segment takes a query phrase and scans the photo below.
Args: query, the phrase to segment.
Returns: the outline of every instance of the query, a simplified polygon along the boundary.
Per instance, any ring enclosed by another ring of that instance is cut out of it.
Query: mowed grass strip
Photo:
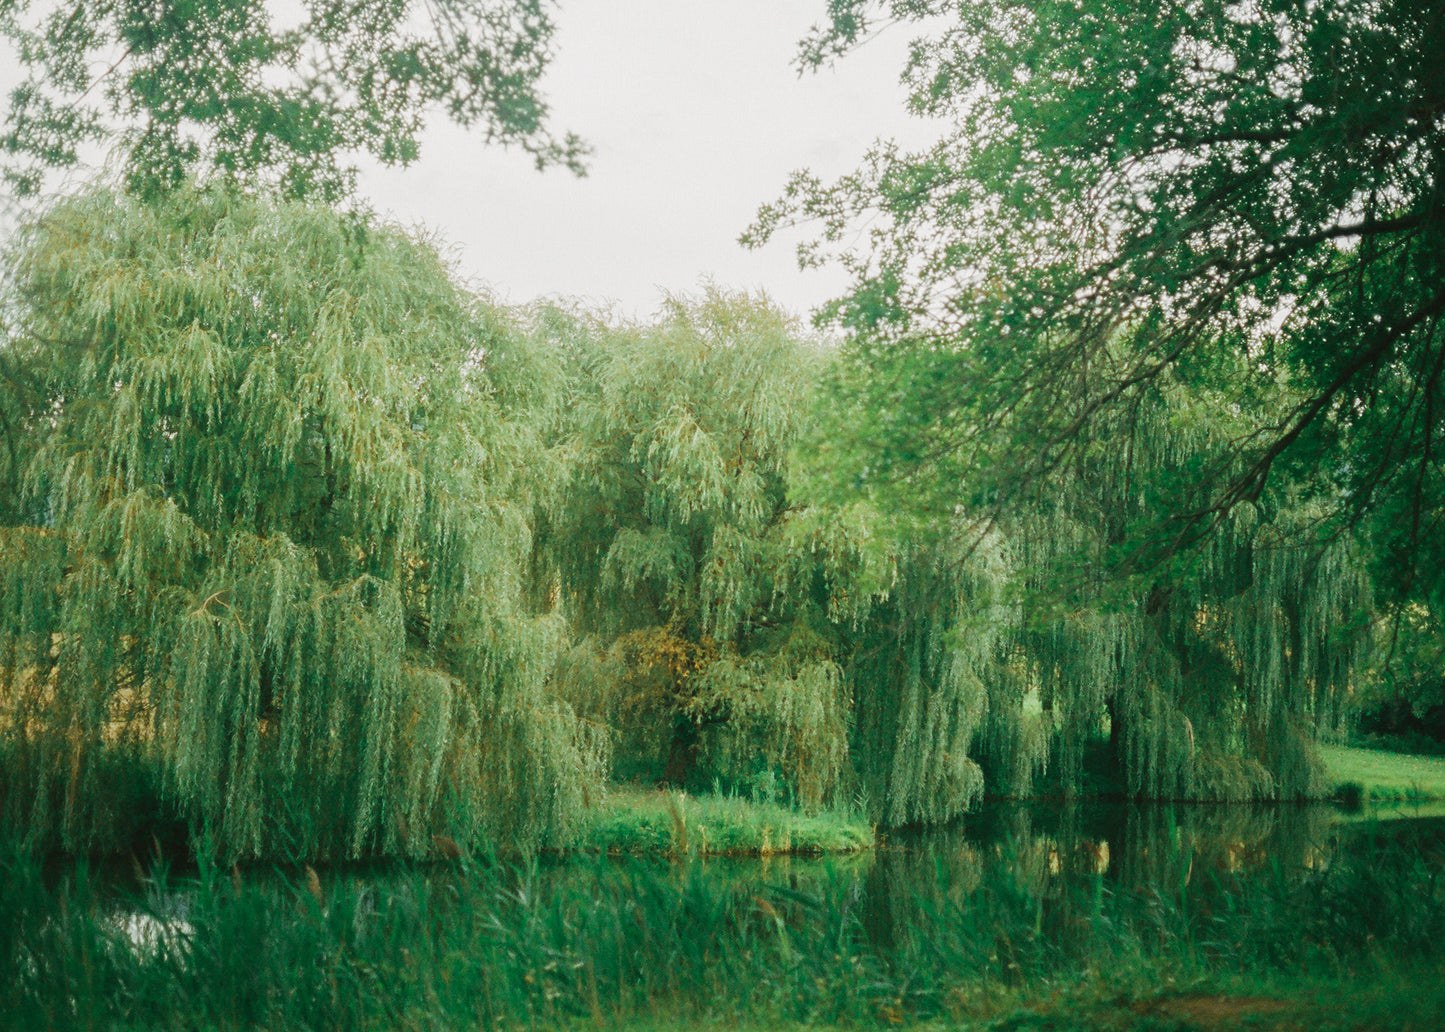
[[[1337,789],[1342,786],[1357,785],[1361,791],[1362,801],[1379,804],[1440,802],[1445,800],[1445,757],[1424,756],[1340,746],[1323,746],[1322,754],[1331,786]]]
[[[616,786],[594,812],[582,837],[582,849],[601,852],[682,856],[691,855],[752,855],[850,853],[874,847],[874,830],[866,821],[848,814],[826,811],[811,815],[784,806],[716,795],[695,796],[680,792]]]

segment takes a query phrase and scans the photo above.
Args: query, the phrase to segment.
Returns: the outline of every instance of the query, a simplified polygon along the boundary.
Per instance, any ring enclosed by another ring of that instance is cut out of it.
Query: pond
[[[590,855],[548,855],[531,862],[488,867],[351,865],[316,875],[277,868],[230,870],[226,883],[289,899],[314,896],[325,910],[338,897],[360,901],[363,912],[394,896],[454,895],[483,883],[510,906],[540,909],[620,883],[711,893],[730,908],[780,895],[795,903],[827,888],[844,899],[853,940],[880,954],[897,949],[899,937],[939,919],[938,908],[996,907],[1005,899],[1012,911],[1031,911],[1038,934],[1082,920],[1078,908],[1097,913],[1103,902],[1211,908],[1223,901],[1237,908],[1266,895],[1324,881],[1325,872],[1379,869],[1379,864],[1438,864],[1445,853],[1445,815],[1421,807],[1351,815],[1331,806],[1051,806],[1044,804],[994,803],[947,828],[904,829],[881,836],[879,848],[846,856],[707,857],[684,860]],[[187,936],[201,883],[188,876],[140,886],[143,903],[137,905],[135,878],[118,875],[107,880],[111,912],[138,948],[153,950],[158,940],[178,931]]]
[[[198,1023],[227,1027],[496,1027],[520,1023],[619,1020],[677,1011],[811,1022],[883,1022],[967,1015],[997,992],[1049,993],[1094,982],[1151,984],[1190,979],[1345,971],[1384,955],[1399,963],[1437,962],[1445,931],[1445,818],[1350,822],[1328,807],[1053,807],[991,806],[953,828],[889,834],[873,852],[837,858],[697,859],[678,862],[587,856],[484,865],[362,867],[325,872],[203,869],[189,876],[150,877],[143,889],[69,874],[58,886],[0,885],[8,948],[23,961],[9,1000],[39,1023],[57,1024],[55,986],[68,986],[67,1007],[158,1021],[184,1001]]]

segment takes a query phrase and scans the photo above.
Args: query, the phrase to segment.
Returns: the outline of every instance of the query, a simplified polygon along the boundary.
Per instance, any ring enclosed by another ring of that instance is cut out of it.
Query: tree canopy
[[[557,692],[615,734],[615,773],[704,789],[714,782],[745,791],[771,786],[808,805],[848,797],[885,825],[948,822],[992,794],[1115,792],[1133,797],[1229,800],[1312,796],[1324,789],[1314,747],[1317,726],[1333,726],[1364,645],[1370,586],[1351,540],[1298,542],[1320,518],[1317,495],[1275,488],[1232,513],[1204,552],[1122,579],[1115,572],[1160,509],[1196,504],[1189,470],[1224,461],[1246,416],[1217,391],[1168,373],[1094,436],[1045,499],[989,521],[963,507],[936,524],[825,485],[857,456],[835,446],[836,422],[810,403],[819,395],[835,407],[853,372],[833,350],[798,343],[796,328],[758,302],[713,291],[698,300],[672,299],[656,323],[637,327],[555,309],[535,317],[555,396],[544,422],[562,473],[535,518],[533,588],[537,606],[563,614],[575,639],[560,667]]]
[[[1285,798],[1319,792],[1314,729],[1330,720],[1356,660],[1369,587],[1351,539],[1312,534],[1330,497],[1298,478],[1233,507],[1205,549],[1115,576],[1158,510],[1200,505],[1195,471],[1228,461],[1240,428],[1258,415],[1179,368],[1160,372],[1129,408],[1108,410],[1043,494],[992,518],[966,493],[945,518],[926,520],[867,490],[840,498],[822,488],[838,476],[870,484],[828,413],[858,369],[759,299],[717,291],[671,300],[651,324],[622,323],[556,307],[509,315],[459,288],[429,245],[383,225],[298,202],[271,202],[218,186],[151,198],[94,190],[28,222],[9,266],[0,492],[0,797],[9,818],[78,848],[114,825],[116,757],[156,776],[166,797],[229,854],[427,852],[436,833],[522,845],[563,841],[608,772],[651,781],[787,795],[806,806],[849,798],[885,825],[950,821],[991,793],[1115,791],[1142,798]]]
[[[151,203],[101,190],[66,201],[24,228],[13,261],[10,298],[15,324],[3,355],[17,369],[3,400],[7,457],[0,499],[0,736],[7,818],[79,848],[108,832],[106,756],[126,748],[162,775],[165,793],[231,856],[286,850],[343,857],[371,851],[426,853],[434,832],[528,846],[566,832],[603,769],[604,742],[548,691],[561,627],[527,610],[525,588],[540,444],[507,399],[525,386],[507,379],[520,334],[500,315],[458,288],[433,249],[401,232],[298,203],[270,203],[219,189],[178,191]]]
[[[12,92],[0,146],[9,157],[7,179],[23,195],[40,190],[46,169],[74,166],[84,144],[111,141],[120,147],[129,186],[146,194],[210,173],[277,184],[286,195],[335,199],[350,191],[354,156],[366,152],[389,164],[406,164],[417,157],[422,128],[434,112],[480,132],[486,141],[521,147],[542,167],[561,163],[579,172],[586,148],[575,135],[553,135],[539,82],[549,60],[553,27],[548,0],[430,0],[424,3],[369,0],[303,0],[281,7],[258,0],[0,0],[0,27],[30,75]]]
[[[528,845],[562,840],[608,772],[696,787],[783,785],[802,804],[853,799],[884,825],[949,821],[992,793],[1113,791],[1130,797],[1215,800],[1307,797],[1323,789],[1315,747],[1363,669],[1374,597],[1398,614],[1381,670],[1437,698],[1434,643],[1445,609],[1439,464],[1445,84],[1433,51],[1445,14],[1426,3],[1011,2],[835,0],[802,60],[819,64],[861,43],[879,16],[923,25],[907,71],[916,109],[951,126],[928,151],[878,147],[858,173],[828,185],[804,173],[760,217],[750,239],[809,224],[805,261],[843,260],[856,282],[821,318],[847,331],[841,349],[818,346],[763,300],[710,289],[636,325],[555,307],[506,314],[461,288],[430,245],[372,220],[244,185],[328,199],[345,190],[347,153],[407,161],[429,104],[531,149],[542,164],[580,153],[547,137],[534,87],[549,30],[540,4],[431,4],[445,47],[422,42],[409,6],[315,1],[296,28],[276,28],[264,4],[50,7],[26,30],[27,4],[0,6],[39,78],[18,93],[7,148],[56,166],[102,127],[127,131],[130,190],[82,193],[28,219],[7,265],[0,391],[0,794],[8,817],[82,847],[106,828],[108,757],[131,755],[229,854],[426,852],[435,832]],[[92,81],[89,62],[104,50],[115,67]]]
[[[616,755],[624,773],[686,785],[721,777],[733,785],[775,776],[802,802],[815,804],[829,797],[840,780],[847,751],[847,699],[825,599],[813,584],[816,556],[793,533],[798,507],[789,500],[790,454],[807,414],[806,398],[828,356],[765,300],[708,288],[700,298],[670,298],[653,324],[619,326],[554,311],[549,330],[558,364],[569,370],[555,433],[566,459],[563,479],[537,530],[539,557],[572,629],[581,639],[574,656],[578,701],[620,732]]]
[[[848,334],[828,405],[843,413],[824,435],[835,496],[861,494],[883,509],[913,513],[945,543],[948,527],[972,527],[957,570],[1007,557],[1019,622],[988,682],[991,692],[1021,676],[1054,715],[1064,784],[1098,729],[1090,715],[1106,708],[1111,766],[1131,794],[1225,797],[1317,791],[1310,741],[1364,676],[1373,595],[1396,613],[1401,658],[1368,668],[1409,678],[1441,610],[1440,373],[1445,356],[1439,269],[1445,256],[1445,88],[1435,56],[1445,12],[1431,3],[1169,2],[1148,7],[1091,1],[977,4],[922,0],[837,0],[800,55],[805,68],[840,58],[890,20],[919,26],[906,71],[913,111],[943,126],[938,143],[916,153],[881,144],[855,173],[830,183],[800,172],[744,238],[757,245],[786,229],[803,232],[800,262],[842,261],[854,286],[819,315]]]
[[[977,504],[1051,490],[1047,474],[1075,462],[1096,434],[1170,369],[1218,388],[1223,401],[1253,413],[1215,463],[1193,471],[1202,491],[1158,528],[1169,547],[1197,540],[1239,503],[1258,501],[1272,477],[1312,481],[1341,525],[1368,523],[1383,588],[1399,597],[1441,590],[1439,456],[1445,244],[1445,83],[1437,57],[1445,10],[1424,0],[1204,2],[1173,0],[1145,7],[1094,0],[974,4],[940,0],[832,0],[828,20],[802,48],[804,65],[824,63],[860,44],[880,20],[920,24],[906,73],[914,112],[941,120],[946,129],[934,147],[914,154],[880,145],[857,173],[830,184],[800,173],[777,203],[764,208],[748,239],[759,243],[787,224],[813,227],[800,252],[806,262],[839,258],[855,273],[855,285],[823,315],[853,331],[852,357],[869,374],[852,381],[864,393],[867,479],[896,486],[897,503],[948,512],[962,483]],[[854,228],[867,225],[863,246],[851,248]]]

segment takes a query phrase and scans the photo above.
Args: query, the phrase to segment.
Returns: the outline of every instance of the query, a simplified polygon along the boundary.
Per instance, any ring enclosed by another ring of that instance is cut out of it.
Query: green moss
[[[846,853],[869,849],[876,843],[873,828],[854,815],[831,811],[809,814],[782,806],[723,796],[694,796],[678,792],[617,787],[592,812],[580,838],[581,849],[612,853],[644,853],[670,855],[744,855]]]

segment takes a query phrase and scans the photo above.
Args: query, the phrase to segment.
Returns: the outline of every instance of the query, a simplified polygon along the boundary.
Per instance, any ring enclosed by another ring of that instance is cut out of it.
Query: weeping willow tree
[[[1352,626],[1368,616],[1353,537],[1368,555],[1376,594],[1393,613],[1392,648],[1443,613],[1439,529],[1445,509],[1437,456],[1445,353],[1441,169],[1445,169],[1445,89],[1437,58],[1445,6],[1404,0],[1253,4],[1167,0],[1147,8],[1083,0],[830,0],[822,26],[800,47],[799,65],[814,68],[853,51],[886,21],[916,26],[905,75],[912,110],[940,128],[934,144],[911,152],[884,142],[832,184],[800,171],[747,235],[753,244],[799,228],[801,263],[839,262],[853,282],[820,316],[848,334],[843,353],[861,369],[850,436],[869,457],[859,474],[894,506],[946,522],[954,511],[999,516],[1033,599],[1057,597],[1061,579],[1079,587],[1068,606],[1035,606],[1022,652],[1065,736],[1095,737],[1093,713],[1108,710],[1113,761],[1134,793],[1287,794],[1309,789],[1309,725],[1327,718],[1361,643]],[[1202,388],[1180,409],[1180,384]]]
[[[517,344],[497,315],[458,289],[432,247],[403,233],[321,208],[264,202],[221,190],[183,191],[150,206],[102,190],[63,203],[23,229],[10,260],[7,301],[14,327],[3,349],[7,494],[0,531],[0,732],[5,816],[76,849],[105,834],[108,759],[121,750],[158,772],[173,806],[209,830],[222,853],[254,856],[281,849],[329,856],[427,851],[433,833],[529,845],[565,831],[601,770],[600,743],[547,688],[558,623],[524,607],[535,437],[505,402],[517,386],[497,382],[498,360]]]
[[[878,568],[844,620],[840,654],[854,706],[850,756],[854,784],[884,823],[933,823],[961,814],[984,794],[1113,793],[1148,799],[1272,799],[1319,795],[1325,788],[1316,753],[1319,730],[1334,727],[1365,658],[1371,609],[1368,569],[1355,538],[1327,521],[1327,480],[1303,468],[1212,520],[1160,521],[1161,512],[1197,513],[1210,501],[1197,480],[1225,476],[1239,459],[1233,445],[1274,407],[1289,403],[1287,382],[1248,402],[1229,401],[1186,372],[1162,374],[1132,405],[1091,422],[1080,434],[1072,457],[1000,506],[988,480],[954,484],[954,513],[947,519],[911,519],[897,497],[908,481],[870,482],[878,452],[848,428],[866,422],[848,407],[850,363],[845,354],[824,396],[835,411],[816,425],[801,452],[812,452],[813,491],[854,500],[835,512],[872,513],[828,553]],[[1130,360],[1131,340],[1120,334],[1114,345],[1120,364]],[[916,458],[919,480],[933,475],[926,453]],[[960,409],[954,416],[965,429],[973,416]],[[1111,376],[1101,360],[1092,373]]]
[[[1232,402],[1177,375],[1163,374],[1136,402],[1092,426],[1077,455],[1008,523],[1018,557],[1023,610],[1019,642],[1032,685],[1058,729],[1058,781],[1069,791],[1079,785],[1086,756],[1093,747],[1109,788],[1142,798],[1265,799],[1317,796],[1326,788],[1315,748],[1321,729],[1333,729],[1365,655],[1371,603],[1369,577],[1356,540],[1328,524],[1319,481],[1302,473],[1229,508],[1207,523],[1185,517],[1161,525],[1160,512],[1199,513],[1209,502],[1199,474],[1211,482],[1240,460],[1233,444],[1262,418],[1261,408]]]
[[[894,575],[875,589],[846,623],[848,682],[855,703],[851,745],[854,789],[876,819],[889,826],[950,821],[974,806],[987,790],[998,793],[1030,774],[1048,750],[1041,724],[1022,710],[1022,683],[1006,660],[1017,613],[1009,595],[1010,560],[1007,544],[996,534],[965,558],[958,527],[941,542],[895,540],[890,561]],[[991,779],[986,773],[989,761],[1002,758]]]
[[[618,732],[618,773],[680,784],[779,776],[802,802],[818,802],[834,788],[846,759],[847,699],[821,586],[812,580],[813,559],[794,539],[787,487],[789,455],[823,354],[798,341],[796,326],[762,300],[709,289],[697,299],[671,298],[652,325],[611,325],[592,317],[553,311],[541,323],[565,375],[553,432],[565,459],[566,475],[542,513],[537,539],[537,583],[580,638],[568,661],[579,704]]]
[[[1243,406],[1180,376],[1165,374],[1133,404],[1093,427],[1076,460],[1057,470],[1048,493],[1039,492],[1009,523],[1020,565],[1022,615],[1020,645],[1032,683],[1058,731],[1056,781],[1067,791],[1078,790],[1090,751],[1107,789],[1142,798],[1271,799],[1317,796],[1326,789],[1317,749],[1319,735],[1339,727],[1343,703],[1352,694],[1368,653],[1372,595],[1366,560],[1357,538],[1330,523],[1328,485],[1304,469],[1205,521],[1187,515],[1161,524],[1160,512],[1199,514],[1209,505],[1208,485],[1241,461],[1234,444],[1263,418],[1269,397]],[[1271,400],[1284,405],[1289,391],[1281,385]]]
[[[1305,472],[1229,512],[1194,550],[1160,538],[1158,513],[1201,506],[1193,474],[1232,460],[1230,445],[1276,396],[1240,407],[1182,376],[1166,375],[1112,422],[1093,424],[1074,458],[1002,512],[962,482],[951,519],[918,520],[859,474],[875,456],[845,432],[848,362],[791,343],[787,324],[759,304],[713,292],[695,302],[674,299],[655,326],[622,326],[554,310],[538,319],[554,380],[549,432],[564,471],[540,507],[532,561],[533,606],[563,614],[577,638],[559,679],[573,703],[616,733],[619,773],[693,785],[780,773],[807,803],[847,794],[885,825],[948,822],[989,794],[1116,792],[1138,798],[1252,799],[1309,796],[1322,790],[1315,746],[1318,726],[1333,723],[1362,649],[1368,578],[1350,537],[1325,538],[1317,483]]]

